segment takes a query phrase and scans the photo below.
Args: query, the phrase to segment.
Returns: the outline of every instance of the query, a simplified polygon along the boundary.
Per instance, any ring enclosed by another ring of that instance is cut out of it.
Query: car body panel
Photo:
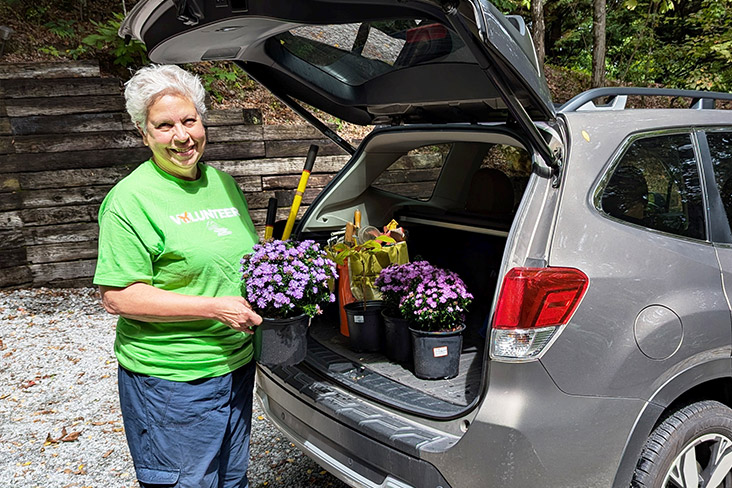
[[[681,372],[672,378],[657,391],[651,400],[641,412],[629,433],[627,442],[612,487],[617,488],[626,488],[629,484],[640,457],[641,451],[649,436],[666,409],[695,388],[705,384],[711,383],[713,389],[723,390],[725,385],[729,380],[732,367],[732,358],[720,358],[695,365]]]
[[[716,252],[711,243],[650,230],[611,218],[595,208],[593,200],[599,177],[614,160],[630,134],[657,134],[661,128],[692,133],[695,117],[707,124],[715,123],[713,114],[684,113],[685,117],[678,117],[679,111],[647,111],[648,119],[643,118],[644,111],[595,114],[572,114],[568,117],[571,137],[575,142],[566,172],[561,204],[551,250],[550,265],[577,267],[590,277],[590,285],[581,305],[559,339],[541,360],[562,390],[572,394],[651,399],[660,388],[673,377],[696,364],[730,356],[732,342],[729,307],[722,288]],[[677,351],[667,358],[660,360],[650,358],[639,349],[634,329],[635,319],[643,309],[653,305],[661,305],[673,311],[680,319],[683,329],[683,339]],[[577,376],[566,364],[582,364],[587,375]],[[728,115],[720,114],[719,120],[730,120]],[[589,142],[582,136],[582,131],[589,135]],[[612,263],[633,263],[627,267]]]

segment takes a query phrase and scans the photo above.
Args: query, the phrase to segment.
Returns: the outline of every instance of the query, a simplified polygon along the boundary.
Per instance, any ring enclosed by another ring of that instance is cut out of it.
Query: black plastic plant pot
[[[409,363],[412,358],[412,338],[410,333],[408,320],[400,317],[393,317],[386,315],[382,310],[382,315],[384,323],[385,342],[384,353],[389,360],[399,363]]]
[[[262,324],[255,329],[253,341],[254,347],[254,357],[257,362],[266,366],[285,366],[297,364],[304,360],[307,354],[307,332],[310,319],[306,314],[295,317],[283,319],[263,318]]]
[[[414,362],[414,373],[418,378],[431,380],[455,378],[458,374],[462,345],[464,324],[458,330],[443,332],[429,332],[410,328],[412,339]]]
[[[364,301],[353,302],[344,306],[347,318],[350,342],[350,346],[353,351],[360,352],[378,352],[382,349],[384,334],[384,330],[381,311],[383,305],[382,301],[375,300],[363,302]]]

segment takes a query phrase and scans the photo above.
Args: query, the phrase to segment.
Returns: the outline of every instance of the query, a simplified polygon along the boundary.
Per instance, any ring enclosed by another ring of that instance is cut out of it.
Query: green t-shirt
[[[99,210],[99,251],[94,284],[114,287],[125,287],[138,281],[162,289],[193,296],[240,296],[240,260],[258,240],[243,194],[232,177],[203,163],[199,163],[201,177],[194,181],[186,181],[167,174],[149,159],[110,190]],[[187,381],[226,374],[249,362],[253,354],[250,336],[232,329],[223,323],[211,319],[182,322],[145,322],[119,317],[114,348],[119,364],[130,371],[175,381]]]

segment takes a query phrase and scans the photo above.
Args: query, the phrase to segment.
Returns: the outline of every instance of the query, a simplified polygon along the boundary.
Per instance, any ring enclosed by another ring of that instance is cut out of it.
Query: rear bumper
[[[388,410],[315,377],[304,367],[281,368],[273,371],[260,367],[257,382],[257,391],[268,417],[303,451],[341,480],[354,487],[445,488],[523,488],[530,486],[573,488],[628,486],[627,472],[617,480],[619,467],[640,413],[648,404],[640,400],[630,399],[571,396],[558,390],[539,362],[523,364],[491,364],[490,386],[478,408],[461,419],[443,422],[422,422]],[[637,452],[630,452],[630,457],[637,460]],[[464,425],[463,435],[456,426]]]
[[[257,394],[268,417],[297,447],[339,479],[351,486],[373,488],[450,488],[450,486],[433,465],[375,440],[346,424],[352,423],[345,418],[342,423],[322,413],[302,399],[292,395],[280,379],[260,367],[257,378]],[[358,406],[343,405],[344,409],[361,418],[361,422],[371,423],[372,428],[380,422],[389,423],[384,417],[380,418],[378,413],[364,411]],[[382,425],[384,432],[393,431],[392,437],[396,435],[411,436],[407,426]],[[338,396],[335,392],[320,391],[322,395]],[[339,402],[338,397],[329,400]],[[405,445],[409,443],[405,438]]]

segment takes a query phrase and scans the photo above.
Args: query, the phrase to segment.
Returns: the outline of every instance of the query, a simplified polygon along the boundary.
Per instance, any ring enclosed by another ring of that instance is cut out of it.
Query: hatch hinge
[[[453,14],[451,13],[456,12],[459,6],[459,0],[439,0],[440,5],[444,12],[448,14]]]
[[[552,187],[558,187],[565,158],[564,149],[564,137],[562,133],[562,126],[557,126],[546,123],[537,123],[535,125],[544,139],[546,144],[550,150],[556,164],[550,167],[552,174]]]
[[[352,145],[301,105],[295,100],[275,87],[261,82],[249,72],[246,62],[240,61],[234,61],[251,78],[264,86],[277,98],[306,121],[334,142],[346,152],[350,155],[354,154],[356,150]]]
[[[186,25],[193,26],[198,25],[203,18],[204,18],[203,7],[200,0],[171,0],[176,9],[176,18],[184,24]]]

